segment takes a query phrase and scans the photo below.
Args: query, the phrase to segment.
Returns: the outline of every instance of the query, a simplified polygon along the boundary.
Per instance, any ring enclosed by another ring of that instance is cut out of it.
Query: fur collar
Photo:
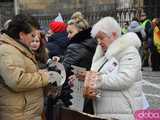
[[[141,42],[137,35],[135,33],[131,32],[127,33],[123,35],[112,43],[107,50],[105,54],[105,56],[99,44],[97,47],[96,52],[94,57],[94,61],[95,61],[103,56],[104,55],[105,57],[107,59],[112,58],[110,57],[115,56],[125,49],[131,46],[136,47],[137,49],[141,46]]]
[[[122,36],[113,42],[109,47],[105,54],[105,55],[107,58],[113,56],[117,55],[118,54],[125,49],[131,46],[136,47],[137,49],[141,46],[141,42],[139,38],[135,33],[131,32],[129,33],[128,33]]]
[[[70,41],[70,43],[80,43],[87,39],[90,39],[91,37],[91,33],[90,35],[91,28],[88,28],[88,29],[81,31],[74,36]]]

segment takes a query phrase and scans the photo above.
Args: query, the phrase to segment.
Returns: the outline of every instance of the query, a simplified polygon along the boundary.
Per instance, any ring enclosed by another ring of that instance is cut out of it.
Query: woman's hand
[[[72,86],[73,88],[74,84],[74,81],[77,80],[85,80],[85,76],[87,71],[79,71],[75,73],[68,78],[69,80],[69,82],[68,82],[70,86]]]
[[[56,56],[53,56],[52,58],[53,62],[59,62],[60,61],[60,57]]]
[[[79,67],[77,66],[72,66],[74,65],[70,66],[73,68],[72,71],[74,74],[78,79],[79,80],[84,80],[85,78],[86,73],[86,71],[87,73],[86,68]]]
[[[78,71],[77,74],[75,74],[78,79],[81,80],[85,80],[86,72],[88,71]]]
[[[98,89],[100,85],[101,75],[101,73],[92,71],[87,71],[84,84],[84,96],[85,96],[89,98],[95,99],[96,97],[100,95],[100,93]]]

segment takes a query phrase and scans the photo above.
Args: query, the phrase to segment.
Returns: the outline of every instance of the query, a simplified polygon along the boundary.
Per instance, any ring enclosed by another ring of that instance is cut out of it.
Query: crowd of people
[[[122,30],[123,34],[127,33],[128,32],[135,32],[137,34],[140,39],[142,43],[142,45],[139,50],[142,60],[142,67],[148,67],[148,66],[152,68],[152,71],[160,71],[160,58],[159,47],[160,41],[159,43],[160,37],[159,31],[160,23],[160,19],[158,18],[154,18],[151,20],[147,17],[146,13],[142,12],[139,19],[137,18],[133,18],[133,19],[130,23],[127,21],[126,21]]]
[[[4,27],[1,31],[0,36],[0,112],[0,119],[5,120],[39,120],[44,119],[49,120],[53,120],[53,114],[55,109],[50,109],[60,101],[62,107],[69,107],[73,104],[70,99],[74,99],[71,93],[74,92],[72,82],[79,79],[84,81],[84,103],[82,112],[95,115],[101,118],[115,118],[119,120],[134,120],[134,114],[136,110],[146,109],[145,102],[147,102],[142,90],[140,82],[142,79],[142,67],[151,64],[152,70],[155,71],[160,70],[159,56],[160,46],[159,42],[160,38],[159,29],[160,23],[159,19],[155,19],[153,23],[147,18],[145,13],[142,12],[141,21],[135,18],[133,20],[130,24],[126,23],[124,28],[122,29],[117,21],[112,17],[104,17],[92,26],[90,25],[81,12],[74,12],[67,24],[66,22],[53,20],[48,24],[48,34],[43,33],[38,22],[34,17],[27,14],[18,14],[5,23]],[[48,69],[48,62],[49,58],[53,62],[59,62],[64,66],[66,74],[66,79],[64,83],[61,87],[61,93],[57,96],[49,96],[44,91],[51,85],[55,84],[56,81],[60,81],[63,77],[60,72]],[[86,69],[86,71],[80,72],[75,74],[73,71],[72,65],[78,66]],[[148,62],[150,58],[152,62]]]

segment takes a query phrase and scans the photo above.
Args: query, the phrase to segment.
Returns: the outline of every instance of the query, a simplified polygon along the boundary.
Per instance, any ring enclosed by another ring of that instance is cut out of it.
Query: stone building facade
[[[3,2],[7,0],[0,0],[0,16],[2,16],[4,20],[0,20],[0,24],[4,24],[2,22],[9,18],[8,17],[13,16],[14,10],[16,14],[17,13],[26,12],[30,13],[35,16],[39,19],[41,24],[48,24],[49,21],[53,20],[54,17],[60,12],[66,20],[73,12],[78,11],[80,11],[90,20],[92,24],[102,17],[109,15],[116,17],[121,24],[125,21],[130,21],[133,17],[134,16],[140,14],[141,11],[145,11],[148,15],[148,16],[155,17],[159,16],[160,10],[160,0],[9,0],[13,3],[12,4],[11,8],[3,6],[1,3],[1,1]],[[9,10],[12,9],[12,12]],[[8,14],[12,14],[13,15],[8,15]],[[6,17],[4,16],[9,16],[7,17]]]

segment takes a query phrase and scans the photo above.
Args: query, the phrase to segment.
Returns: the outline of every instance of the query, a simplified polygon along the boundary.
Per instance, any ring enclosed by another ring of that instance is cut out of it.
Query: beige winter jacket
[[[22,45],[14,40],[8,36],[4,34],[0,36],[0,43],[2,43],[0,46],[0,120],[41,120],[40,115],[42,111],[43,107],[43,94],[42,87],[47,85],[48,83],[48,76],[38,71],[37,63],[34,57],[30,51]]]

